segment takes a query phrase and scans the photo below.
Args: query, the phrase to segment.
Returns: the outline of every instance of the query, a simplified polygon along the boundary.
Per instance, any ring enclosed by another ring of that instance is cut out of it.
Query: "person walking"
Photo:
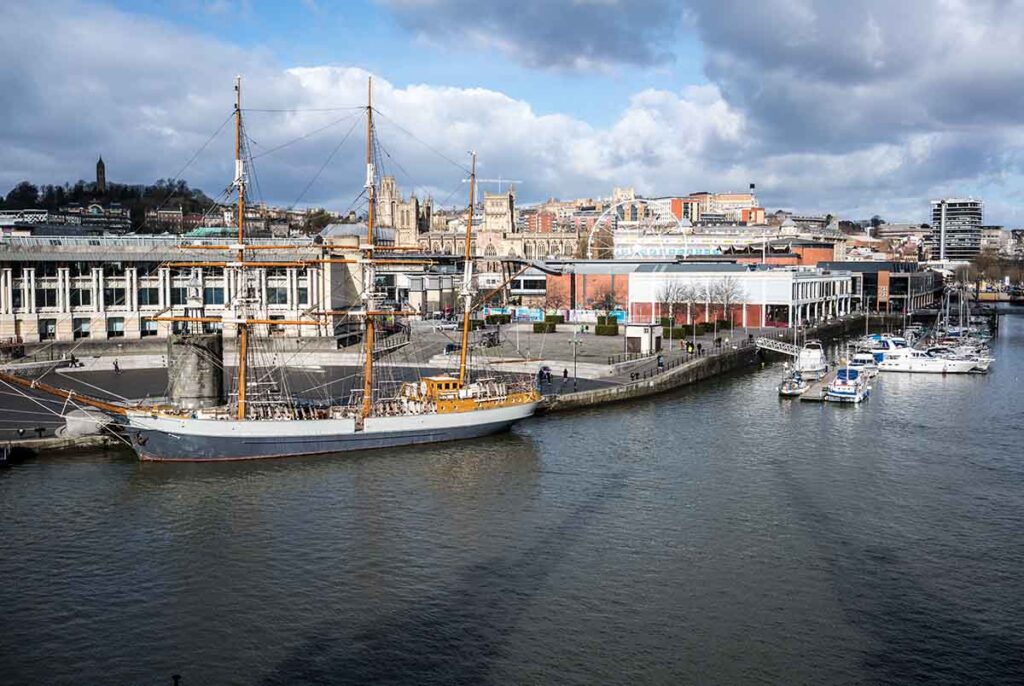
[[[569,373],[567,368],[563,368],[563,383],[567,382],[569,377]]]
[[[120,375],[121,373],[118,360],[116,358],[113,362],[113,367],[115,374],[116,375]]]

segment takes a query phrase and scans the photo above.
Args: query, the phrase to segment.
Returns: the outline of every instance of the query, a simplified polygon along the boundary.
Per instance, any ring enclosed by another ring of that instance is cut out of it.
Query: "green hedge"
[[[724,319],[718,319],[717,324],[719,329],[725,328],[726,329],[732,329],[732,321]]]
[[[533,333],[554,333],[556,330],[556,324],[553,322],[548,322],[535,322],[533,325]]]
[[[564,324],[564,315],[556,314],[551,315],[546,315],[544,319],[545,323]]]
[[[691,329],[687,326],[677,327],[673,328],[665,327],[662,328],[663,339],[667,339],[671,338],[677,340],[685,338],[692,335]]]
[[[618,336],[618,324],[598,324],[595,328],[594,335],[603,336]]]
[[[511,314],[490,314],[485,317],[486,324],[496,325],[509,324],[511,323]]]
[[[484,320],[478,319],[470,319],[470,330],[474,331],[478,329],[484,328],[485,324]]]

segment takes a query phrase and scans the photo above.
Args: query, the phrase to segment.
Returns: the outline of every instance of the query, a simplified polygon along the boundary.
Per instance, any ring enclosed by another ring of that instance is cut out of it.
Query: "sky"
[[[465,205],[468,150],[478,152],[480,177],[515,179],[520,204],[558,197],[609,197],[614,186],[633,186],[647,196],[746,190],[753,182],[764,206],[860,219],[878,214],[890,221],[927,222],[930,198],[968,195],[985,199],[986,222],[1024,227],[1022,148],[1024,134],[1024,0],[593,0],[280,0],[128,0],[0,3],[0,21],[7,29],[0,56],[0,193],[24,179],[40,184],[91,179],[97,156],[104,156],[109,181],[141,184],[179,175],[216,197],[232,178],[232,82],[242,74],[245,123],[255,161],[252,193],[271,204],[353,209],[363,184],[361,112],[371,74],[384,171],[395,175],[404,194],[431,195],[440,206]]]

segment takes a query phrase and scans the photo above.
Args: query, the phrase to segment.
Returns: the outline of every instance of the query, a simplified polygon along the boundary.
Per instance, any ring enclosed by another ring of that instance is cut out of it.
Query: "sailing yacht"
[[[469,192],[469,208],[465,237],[464,269],[460,295],[463,302],[462,341],[458,373],[433,375],[402,383],[389,394],[375,377],[377,319],[415,313],[384,310],[377,305],[375,264],[388,261],[386,248],[375,244],[376,180],[373,155],[372,81],[368,82],[367,108],[366,189],[368,204],[367,235],[358,261],[362,272],[362,305],[353,310],[310,313],[309,318],[286,323],[293,325],[322,325],[325,317],[333,315],[356,317],[362,322],[363,352],[362,388],[343,404],[317,404],[294,396],[259,390],[258,402],[252,401],[250,387],[259,388],[253,374],[253,347],[255,326],[281,323],[253,317],[245,292],[238,293],[233,315],[224,317],[156,316],[156,321],[233,324],[237,327],[238,359],[235,392],[225,406],[191,409],[169,405],[118,405],[12,375],[0,375],[4,380],[123,416],[134,449],[143,461],[220,461],[337,453],[355,450],[411,445],[477,437],[502,431],[533,414],[541,397],[530,380],[513,380],[506,376],[471,380],[467,363],[474,292],[471,246],[476,160],[473,154]],[[249,259],[245,232],[246,172],[242,152],[241,81],[236,79],[235,125],[236,129],[234,188],[237,192],[237,245],[218,246],[234,257],[233,265],[244,275],[263,263]]]

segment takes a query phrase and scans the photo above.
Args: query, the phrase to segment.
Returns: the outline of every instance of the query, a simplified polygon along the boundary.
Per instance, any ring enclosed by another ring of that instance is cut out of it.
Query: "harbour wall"
[[[539,412],[551,413],[579,409],[655,395],[679,388],[716,376],[753,365],[760,359],[780,359],[785,356],[757,349],[752,340],[748,339],[739,344],[718,352],[696,357],[652,376],[628,384],[560,395],[546,396],[539,407]],[[863,335],[866,326],[869,331],[889,330],[903,323],[899,316],[878,314],[871,316],[867,323],[862,315],[844,318],[817,325],[806,330],[806,338],[819,340],[824,344],[854,336]],[[791,336],[790,330],[783,330],[779,332],[779,339],[786,340]]]

